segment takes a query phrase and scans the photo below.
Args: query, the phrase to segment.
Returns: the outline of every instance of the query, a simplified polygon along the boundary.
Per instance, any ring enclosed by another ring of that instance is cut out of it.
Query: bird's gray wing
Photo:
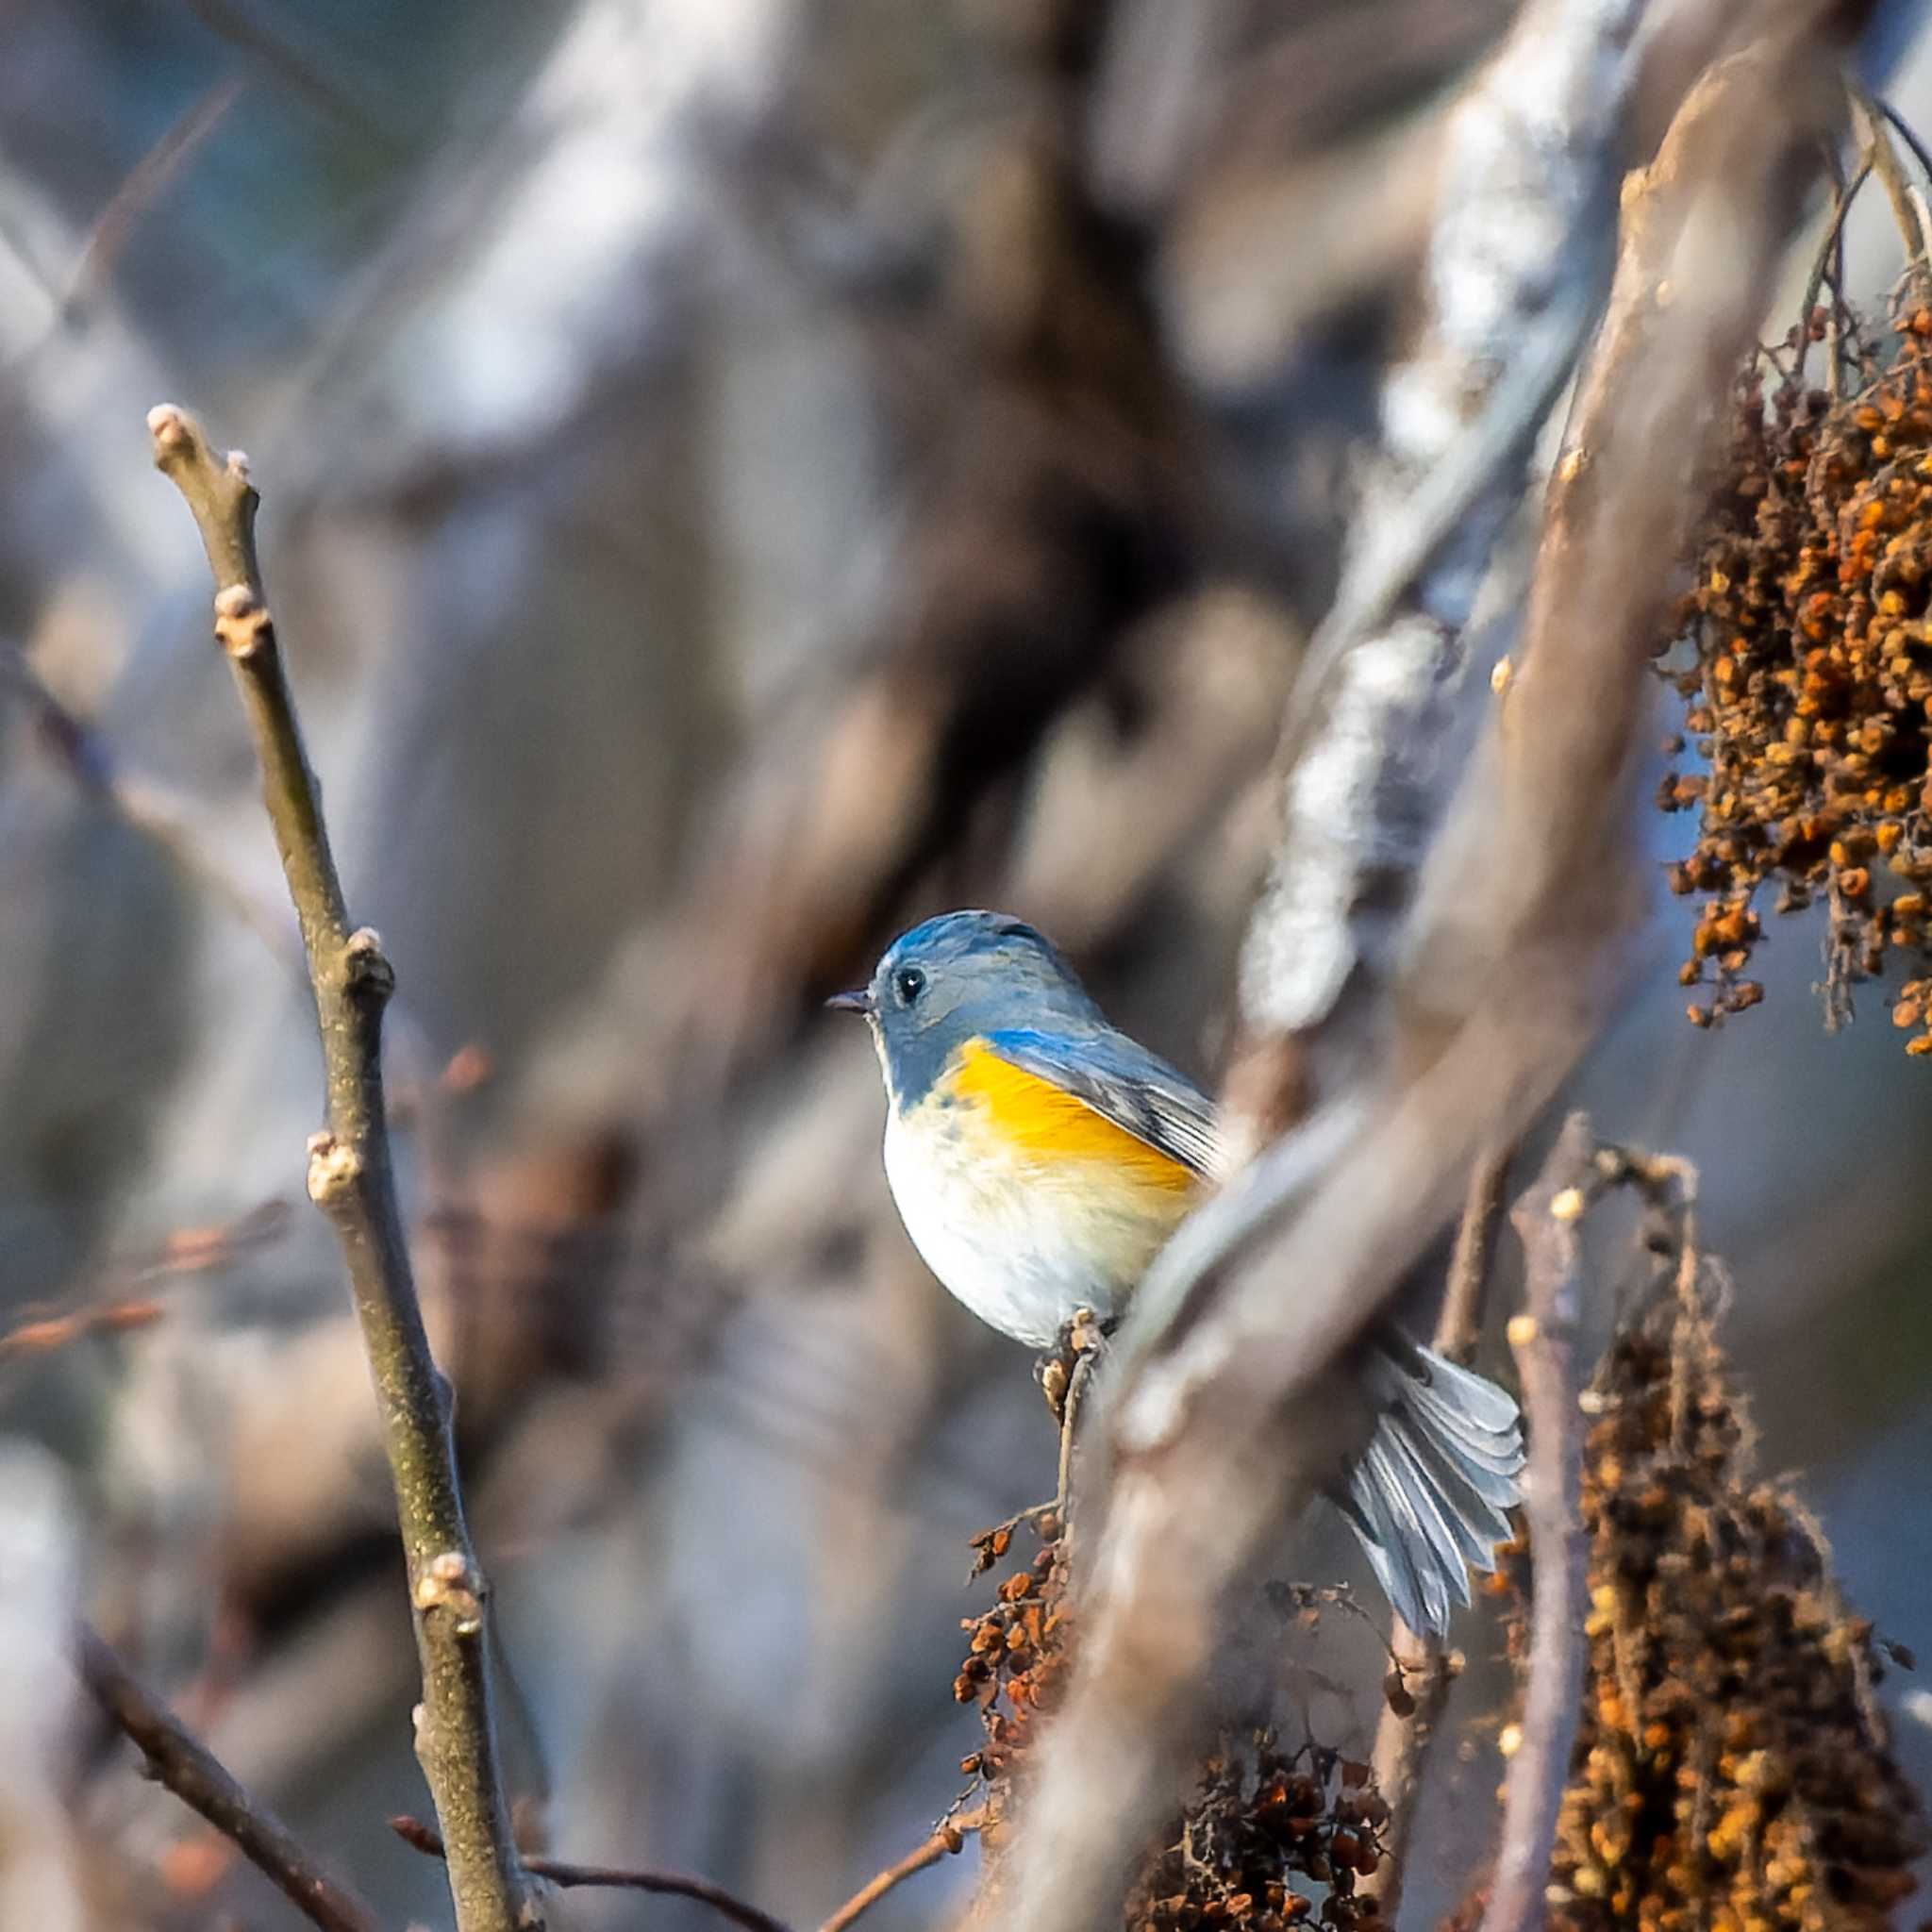
[[[1000,1058],[1074,1095],[1113,1124],[1201,1175],[1216,1178],[1222,1171],[1223,1158],[1211,1101],[1184,1074],[1124,1034],[1065,1035],[1018,1027],[984,1034],[985,1047]]]

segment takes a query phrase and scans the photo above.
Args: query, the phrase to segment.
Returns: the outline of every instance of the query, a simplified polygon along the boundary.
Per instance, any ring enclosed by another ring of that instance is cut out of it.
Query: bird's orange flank
[[[984,1108],[987,1122],[1018,1156],[1047,1165],[1091,1162],[1112,1166],[1139,1184],[1187,1194],[1199,1185],[1199,1177],[1190,1168],[1113,1123],[1079,1097],[999,1057],[981,1037],[966,1041],[942,1083],[953,1097]]]

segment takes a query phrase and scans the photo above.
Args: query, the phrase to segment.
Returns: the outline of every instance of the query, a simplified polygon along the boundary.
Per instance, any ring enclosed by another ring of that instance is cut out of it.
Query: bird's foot
[[[1055,1342],[1036,1362],[1035,1374],[1057,1425],[1067,1426],[1067,1397],[1084,1362],[1091,1371],[1115,1324],[1104,1321],[1088,1307],[1078,1308],[1060,1328]]]

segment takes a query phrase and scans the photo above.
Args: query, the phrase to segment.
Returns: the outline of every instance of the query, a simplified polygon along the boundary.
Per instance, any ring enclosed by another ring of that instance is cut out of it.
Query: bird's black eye
[[[893,975],[893,989],[901,1005],[908,1007],[915,1003],[925,989],[926,977],[924,972],[916,968],[904,968]]]

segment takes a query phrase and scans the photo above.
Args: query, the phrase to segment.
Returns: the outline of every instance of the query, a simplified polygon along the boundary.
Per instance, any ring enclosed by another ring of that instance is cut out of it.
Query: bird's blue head
[[[828,1006],[865,1014],[872,1025],[892,1104],[903,1110],[917,1104],[957,1048],[974,1037],[1014,1028],[1033,1028],[1080,1036],[1106,1029],[1106,1020],[1058,950],[1036,929],[1012,916],[986,910],[958,910],[931,919],[904,934],[885,951],[867,987],[834,996]]]

